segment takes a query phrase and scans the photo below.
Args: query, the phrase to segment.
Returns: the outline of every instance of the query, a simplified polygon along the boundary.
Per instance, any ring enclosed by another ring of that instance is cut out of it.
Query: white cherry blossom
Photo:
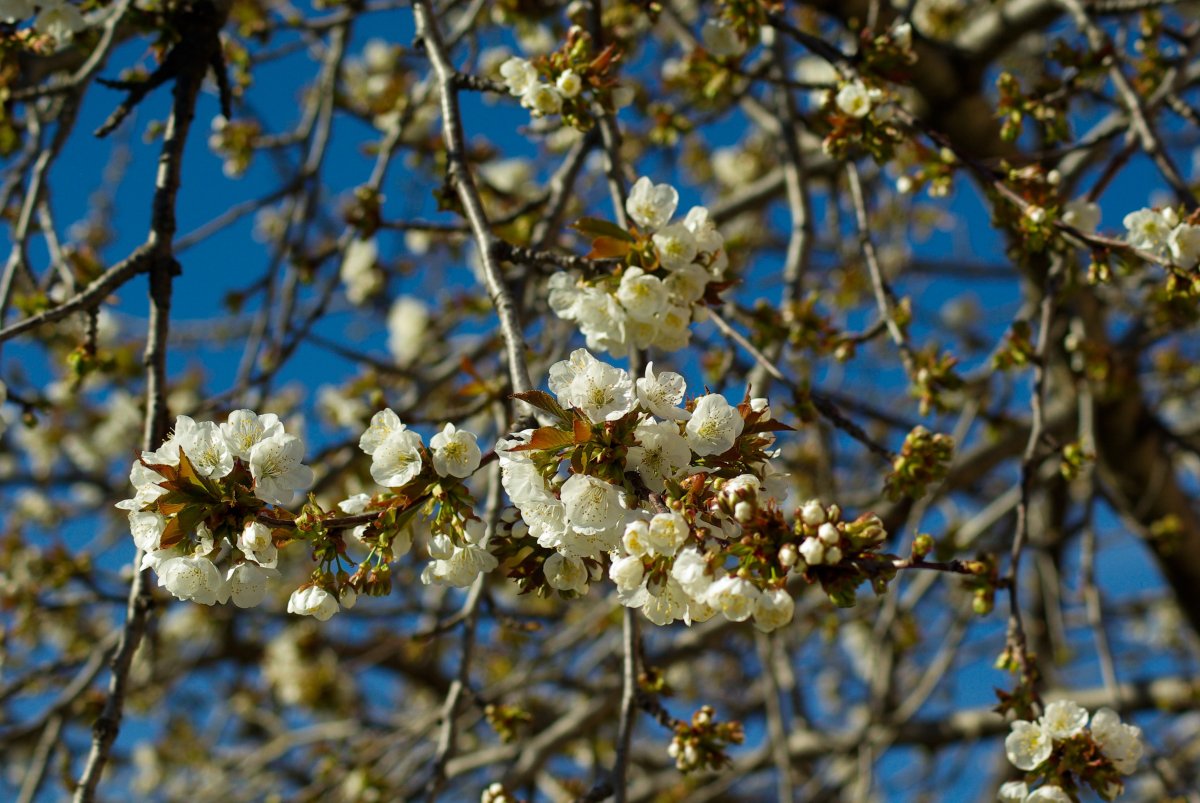
[[[668,302],[668,288],[661,279],[635,266],[626,270],[623,274],[615,297],[631,319],[642,322],[650,321],[665,308]]]
[[[500,68],[500,73],[510,93],[515,96],[524,95],[538,80],[537,71],[529,61],[518,57],[512,57],[502,64]]]
[[[481,451],[477,442],[477,436],[470,432],[456,429],[453,423],[446,423],[442,431],[431,437],[430,445],[434,470],[441,476],[468,477],[479,467],[481,460]]]
[[[613,295],[599,288],[589,287],[582,291],[578,302],[576,320],[581,332],[585,336],[588,349],[613,353],[622,353],[626,348],[628,317],[624,309]]]
[[[277,569],[261,567],[255,563],[245,562],[232,567],[226,575],[230,601],[239,608],[250,608],[261,604],[267,596],[269,581],[279,576]]]
[[[1088,713],[1083,707],[1072,701],[1066,700],[1058,700],[1048,704],[1039,721],[1041,725],[1053,739],[1067,739],[1079,733],[1086,727],[1088,720]]]
[[[1029,793],[1028,786],[1024,781],[1009,781],[1002,784],[998,792],[997,800],[1001,803],[1024,803]]]
[[[785,588],[777,588],[761,592],[757,598],[753,614],[755,628],[763,632],[770,632],[786,625],[792,621],[794,614],[794,600]]]
[[[671,574],[689,596],[698,600],[706,600],[709,589],[716,578],[709,574],[707,563],[702,554],[694,548],[687,548],[678,553],[672,565]]]
[[[554,84],[538,82],[531,87],[521,96],[521,105],[530,110],[534,117],[540,117],[561,112],[563,98]]]
[[[158,564],[156,569],[159,585],[180,600],[192,601],[204,605],[223,604],[229,597],[229,588],[220,572],[212,561],[207,558],[184,555],[167,559]]]
[[[348,300],[355,305],[361,305],[381,290],[384,284],[384,274],[377,268],[378,256],[377,240],[373,237],[368,239],[354,239],[346,246],[340,269],[340,276],[345,286]]]
[[[1105,707],[1098,710],[1092,718],[1090,730],[1094,740],[1120,773],[1128,775],[1134,772],[1143,753],[1142,731],[1139,727],[1122,723],[1118,714],[1109,708]]]
[[[1189,269],[1195,268],[1200,259],[1200,226],[1183,223],[1173,229],[1167,240],[1167,248],[1173,262],[1178,266]]]
[[[641,557],[637,555],[625,555],[612,561],[609,570],[609,576],[620,592],[629,593],[634,591],[641,585],[644,575],[644,565]]]
[[[744,426],[744,422],[738,410],[729,404],[724,397],[718,394],[708,394],[697,401],[686,427],[687,442],[693,451],[699,456],[719,455],[729,450],[741,434]]]
[[[651,422],[640,423],[634,432],[638,445],[629,447],[626,458],[627,469],[636,471],[648,488],[656,492],[663,492],[666,479],[678,479],[691,462],[692,454],[686,439],[679,434],[678,426],[673,422]]]
[[[157,512],[149,511],[142,512],[129,512],[128,519],[131,532],[137,548],[145,552],[151,552],[158,551],[162,535],[167,523],[166,519]]]
[[[583,295],[578,276],[572,272],[560,271],[552,275],[547,284],[547,300],[551,309],[558,317],[569,320],[577,319],[580,299]]]
[[[424,461],[420,450],[421,438],[417,433],[406,429],[394,431],[374,450],[370,472],[374,481],[380,485],[391,488],[403,486],[418,476],[423,468]]]
[[[1010,762],[1020,770],[1031,771],[1048,759],[1053,749],[1052,738],[1040,724],[1022,720],[1015,720],[1011,726],[1011,731],[1005,739],[1006,754]]]
[[[716,227],[715,223],[711,220],[709,210],[701,205],[690,208],[682,224],[692,233],[699,251],[706,253],[715,253],[724,249],[724,238]]]
[[[664,351],[674,351],[686,347],[690,339],[690,332],[689,325],[692,315],[691,309],[685,306],[671,305],[664,310],[657,319],[658,328],[653,345]],[[681,271],[674,274],[667,279],[670,280],[681,273]]]
[[[1161,252],[1166,246],[1173,227],[1162,212],[1146,208],[1130,213],[1124,217],[1123,223],[1127,231],[1127,239],[1130,244],[1137,248],[1157,253]]]
[[[687,522],[681,514],[675,511],[670,511],[663,513],[658,513],[649,520],[645,542],[649,551],[654,554],[672,557],[687,540],[690,532]]]
[[[386,408],[374,414],[359,441],[359,448],[368,455],[373,455],[380,445],[394,432],[403,431],[407,429],[398,416],[392,409]]]
[[[692,263],[698,252],[698,245],[695,236],[690,228],[684,223],[676,223],[667,226],[655,233],[652,238],[659,256],[662,266],[668,270],[673,271]]]
[[[429,306],[423,300],[410,296],[400,296],[390,305],[387,317],[387,341],[388,351],[399,366],[408,366],[427,348],[431,317]]]
[[[288,613],[313,617],[320,621],[326,621],[339,611],[338,600],[331,593],[316,585],[298,589],[291,594],[287,607]]]
[[[649,523],[643,519],[636,519],[626,523],[621,541],[626,553],[640,557],[649,554],[649,547],[647,540]]]
[[[873,93],[864,83],[858,80],[854,80],[841,87],[836,96],[835,101],[836,105],[843,113],[856,118],[866,117],[871,111],[873,103]]]
[[[585,474],[573,474],[562,486],[561,499],[566,517],[571,527],[583,533],[596,533],[611,530],[622,523],[626,512],[623,501],[623,492],[619,487]]]
[[[476,545],[468,545],[464,547],[454,547],[449,557],[436,560],[426,566],[421,575],[421,582],[427,585],[432,584],[446,585],[462,588],[469,586],[482,573],[490,572],[498,566],[498,560],[484,548]]]
[[[212,422],[200,422],[189,428],[184,437],[178,439],[180,444],[198,474],[215,479],[225,477],[232,471],[234,464],[234,457],[229,447],[228,442],[218,425]]]
[[[685,420],[690,418],[690,413],[678,406],[683,402],[686,391],[686,383],[683,376],[677,373],[666,371],[655,374],[652,362],[647,362],[645,376],[636,380],[636,392],[639,403],[644,410],[661,419],[672,420]]]
[[[633,383],[627,372],[599,361],[585,349],[576,349],[568,359],[554,364],[550,370],[549,386],[562,406],[581,409],[593,423],[619,419],[632,410],[635,404]]]
[[[663,281],[672,303],[686,308],[698,301],[703,297],[711,276],[707,270],[698,264],[690,263],[680,267],[667,276]]]
[[[1100,222],[1101,216],[1101,209],[1097,203],[1087,201],[1084,197],[1067,202],[1064,206],[1061,217],[1064,223],[1073,226],[1083,232],[1090,234],[1095,232]]]
[[[283,426],[277,415],[270,413],[259,415],[250,410],[242,409],[231,412],[225,423],[219,426],[232,456],[245,461],[249,461],[251,449],[261,441],[284,433]]]
[[[292,435],[278,434],[256,443],[251,449],[249,462],[252,475],[255,481],[255,493],[262,500],[272,504],[289,504],[297,491],[305,489],[313,482],[313,470],[301,463],[304,455],[304,445],[300,438]]]
[[[574,70],[568,69],[563,72],[557,79],[555,85],[560,94],[565,98],[572,99],[578,96],[583,91],[583,82],[581,77]]]
[[[556,552],[546,559],[543,566],[543,571],[548,585],[555,589],[563,591],[572,591],[579,594],[587,593],[589,576],[587,568],[581,558],[565,556]]]
[[[270,528],[259,522],[248,520],[238,538],[237,547],[246,557],[250,561],[264,568],[273,568],[277,565],[278,557],[278,550],[273,542]]]
[[[709,587],[704,601],[731,621],[744,621],[753,615],[761,597],[761,591],[750,581],[744,578],[730,575],[716,581]]]
[[[34,22],[34,26],[38,32],[51,37],[59,44],[64,44],[72,40],[74,34],[86,27],[86,21],[79,9],[75,6],[62,0],[38,0],[41,10]]]
[[[679,199],[677,189],[667,184],[654,184],[650,178],[642,176],[632,187],[626,203],[626,211],[637,224],[651,230],[660,229],[668,223],[676,210]]]
[[[676,620],[682,619],[691,624],[690,607],[691,601],[674,578],[668,577],[667,582],[659,589],[657,594],[647,593],[641,601],[640,606],[644,615],[653,623],[660,626],[665,626]]]

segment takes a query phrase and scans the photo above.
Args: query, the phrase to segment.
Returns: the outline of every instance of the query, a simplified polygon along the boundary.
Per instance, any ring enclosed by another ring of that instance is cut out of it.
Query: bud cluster
[[[744,731],[740,722],[720,722],[716,720],[713,708],[706,705],[693,714],[690,724],[680,721],[675,723],[675,733],[668,747],[668,754],[675,762],[677,769],[684,773],[702,769],[718,770],[728,765],[731,760],[725,750],[730,744],[741,744],[744,740]]]

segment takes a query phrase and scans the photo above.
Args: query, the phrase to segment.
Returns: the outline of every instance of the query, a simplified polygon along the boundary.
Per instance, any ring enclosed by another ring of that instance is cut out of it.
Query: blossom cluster
[[[198,422],[185,415],[177,417],[172,434],[157,450],[144,452],[131,466],[130,479],[136,494],[116,506],[127,511],[134,542],[144,553],[142,568],[154,568],[161,586],[180,599],[210,605],[231,600],[239,607],[251,607],[263,602],[269,581],[277,576],[277,549],[271,528],[257,520],[256,513],[267,505],[284,505],[313,481],[312,469],[302,463],[305,446],[299,437],[288,434],[275,414],[259,415],[248,409],[231,412],[225,423]]]
[[[386,505],[390,502],[403,502],[410,513],[416,510],[415,501],[425,502],[431,534],[427,550],[433,561],[426,565],[421,576],[422,583],[466,587],[481,573],[489,572],[499,564],[485,546],[486,526],[472,512],[474,501],[458,481],[471,476],[481,464],[482,456],[476,435],[447,423],[425,446],[419,433],[407,428],[392,409],[384,409],[373,416],[359,443],[360,449],[372,458],[370,473],[375,482],[390,489],[390,495],[374,500],[364,494],[341,503],[342,512],[362,512],[374,505]],[[405,553],[413,542],[411,530],[398,526],[389,541],[394,547],[399,537]],[[369,528],[363,527],[352,532],[353,537],[365,542]]]
[[[510,94],[520,98],[523,107],[529,109],[533,117],[540,117],[561,112],[565,100],[574,100],[584,89],[582,78],[574,71],[569,69],[562,72],[552,83],[541,79],[536,68],[532,62],[515,56],[501,64],[500,73]]]
[[[1094,787],[1105,799],[1113,799],[1122,789],[1117,774],[1128,775],[1135,771],[1144,749],[1141,728],[1121,722],[1118,714],[1108,708],[1100,708],[1090,719],[1087,710],[1073,701],[1063,700],[1050,703],[1037,721],[1015,720],[1005,741],[1006,754],[1010,762],[1019,769],[1032,773],[1041,773],[1047,766],[1055,769],[1052,777],[1061,778],[1065,771],[1075,770],[1083,781]],[[1000,792],[1001,801],[1068,801],[1072,799],[1057,783],[1046,784],[1032,792],[1024,780],[1004,784]]]
[[[1181,268],[1194,269],[1200,261],[1200,225],[1180,220],[1176,210],[1169,208],[1160,209],[1144,208],[1127,214],[1123,221],[1127,233],[1126,237],[1130,245],[1153,254]]]
[[[728,263],[724,241],[704,206],[693,207],[682,221],[671,222],[680,201],[677,189],[666,184],[656,184],[644,176],[633,185],[625,207],[630,218],[641,230],[627,231],[607,223],[585,220],[576,225],[580,230],[596,234],[594,255],[621,258],[617,271],[589,278],[568,270],[554,274],[549,281],[549,304],[558,317],[575,322],[586,337],[588,349],[623,355],[631,348],[643,349],[652,346],[669,352],[686,347],[690,339],[690,323],[705,318],[704,300],[713,285],[719,287]]]
[[[282,507],[313,482],[313,471],[302,463],[305,448],[300,438],[287,433],[276,415],[237,409],[221,424],[179,416],[170,437],[156,450],[143,453],[130,469],[135,495],[116,506],[127,511],[134,542],[145,554],[141,568],[154,568],[161,586],[179,599],[210,605],[231,601],[239,607],[254,607],[265,599],[269,581],[278,577],[278,548],[299,539],[308,542],[316,567],[309,578],[289,597],[288,612],[326,620],[342,608],[352,608],[360,592],[376,596],[390,592],[390,561],[412,548],[414,526],[423,512],[428,522],[431,563],[422,574],[423,582],[463,586],[498,564],[484,546],[486,527],[473,513],[474,500],[461,482],[477,469],[483,460],[475,435],[448,423],[425,444],[419,434],[407,428],[392,409],[377,411],[360,440],[360,448],[371,458],[370,475],[389,490],[373,496],[361,492],[337,504],[341,514],[323,511],[313,498],[295,515]],[[353,561],[347,554],[347,544],[368,550],[365,560]]]
[[[752,619],[759,630],[770,631],[790,622],[795,603],[787,587],[788,576],[803,572],[808,580],[836,582],[843,575],[859,583],[861,576],[836,564],[878,547],[884,529],[873,515],[842,523],[838,507],[809,502],[797,511],[794,523],[785,523],[777,501],[786,496],[787,479],[772,467],[774,431],[788,428],[772,420],[767,399],[752,399],[735,406],[718,393],[687,400],[685,378],[672,372],[655,372],[652,362],[636,382],[623,370],[599,361],[583,348],[550,368],[549,387],[556,396],[527,394],[521,397],[558,415],[561,424],[523,431],[497,444],[504,487],[522,517],[511,529],[518,555],[526,536],[544,550],[540,572],[547,587],[572,595],[585,593],[591,582],[605,575],[616,585],[619,600],[661,626],[676,620],[703,621],[719,613],[731,622]],[[514,575],[528,583],[535,572],[518,566]]]
[[[68,43],[75,34],[84,28],[87,23],[78,7],[63,0],[0,0],[0,20],[12,24],[33,16],[36,10],[37,15],[33,23],[33,30],[37,33],[51,38],[58,44]]]

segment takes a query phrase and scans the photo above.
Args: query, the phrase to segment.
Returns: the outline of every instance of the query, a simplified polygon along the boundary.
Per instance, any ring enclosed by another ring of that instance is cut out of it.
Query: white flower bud
[[[819,565],[825,562],[825,545],[819,540],[815,538],[807,538],[802,543],[799,549],[800,554],[808,565]]]
[[[824,524],[827,520],[827,515],[824,506],[817,500],[810,500],[805,503],[801,509],[801,518],[804,524],[815,527]]]

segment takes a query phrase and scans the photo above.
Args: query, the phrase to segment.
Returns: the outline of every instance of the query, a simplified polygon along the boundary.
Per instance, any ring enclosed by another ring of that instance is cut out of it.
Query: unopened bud
[[[824,508],[818,500],[810,500],[804,504],[801,510],[801,518],[804,523],[811,526],[819,526],[823,524],[827,521],[826,512]]]

